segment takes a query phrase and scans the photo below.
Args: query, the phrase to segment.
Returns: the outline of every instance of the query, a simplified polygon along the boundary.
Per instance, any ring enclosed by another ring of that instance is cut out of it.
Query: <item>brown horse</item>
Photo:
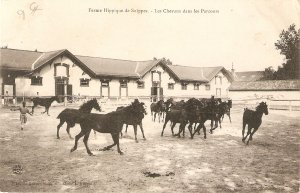
[[[67,108],[62,111],[58,116],[57,118],[60,119],[60,122],[58,126],[57,127],[57,139],[60,139],[59,134],[60,127],[66,122],[67,124],[67,128],[66,130],[68,134],[70,139],[73,139],[70,134],[70,128],[75,126],[76,122],[77,124],[81,115],[82,114],[87,113],[91,113],[91,112],[93,108],[99,111],[101,111],[101,107],[99,105],[97,100],[96,99],[92,99],[81,105],[79,109],[73,109]]]
[[[47,113],[47,115],[50,116],[49,113],[49,109],[52,103],[55,101],[59,102],[59,98],[58,96],[54,96],[52,97],[44,98],[36,97],[32,99],[33,104],[32,109],[32,115],[34,112],[34,108],[39,105],[45,107],[45,111],[41,113],[44,114],[46,111]]]
[[[248,108],[244,109],[243,120],[242,140],[244,143],[249,134],[250,135],[246,144],[248,145],[250,140],[252,140],[254,134],[258,129],[262,122],[262,116],[263,114],[268,115],[268,107],[266,103],[264,102],[262,102],[257,106],[255,111],[247,109]],[[244,133],[246,125],[248,125],[248,131],[246,136],[244,136]],[[252,130],[253,128],[253,132]]]
[[[93,114],[95,113],[88,114],[84,114],[80,119],[81,132],[75,137],[75,142],[74,146],[71,150],[71,153],[77,149],[78,140],[84,136],[83,142],[84,142],[88,155],[93,155],[89,148],[87,143],[88,141],[89,135],[92,129],[101,133],[111,133],[114,143],[102,149],[104,151],[108,150],[114,146],[117,145],[118,152],[122,155],[124,153],[120,150],[119,141],[119,134],[121,131],[124,123],[129,122],[137,124],[140,122],[140,118],[144,111],[144,107],[143,103],[136,101],[129,106],[128,106],[118,111],[114,111],[110,113],[106,114]]]
[[[159,101],[155,103],[152,103],[150,106],[152,119],[155,123],[156,115],[157,113],[159,117],[158,118],[158,119],[160,123],[161,116],[163,112],[164,108],[164,101],[162,100]],[[154,116],[153,118],[153,114],[154,112]]]
[[[143,113],[144,114],[139,114],[139,121],[134,120],[130,119],[129,119],[125,121],[126,127],[126,128],[125,132],[127,133],[128,124],[129,125],[133,125],[134,129],[135,139],[136,142],[138,142],[137,137],[137,125],[139,125],[141,131],[143,136],[143,139],[146,140],[144,133],[144,131],[142,121],[144,117],[144,115],[147,115],[147,113],[145,109],[145,107]],[[116,110],[118,111],[124,109],[125,107],[121,106],[123,107],[118,107]],[[123,135],[122,130],[121,132],[121,138]],[[143,102],[140,104],[144,106],[144,103]]]

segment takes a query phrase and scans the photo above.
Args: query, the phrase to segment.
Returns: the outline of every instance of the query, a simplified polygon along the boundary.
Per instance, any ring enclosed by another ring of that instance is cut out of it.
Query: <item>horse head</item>
[[[147,115],[147,113],[146,108],[147,110],[145,103],[141,102],[140,105],[144,108],[142,110],[145,115]]]
[[[256,110],[265,114],[266,115],[268,115],[268,107],[266,103],[267,102],[262,102],[257,106]]]
[[[128,107],[132,107],[130,109],[134,114],[139,115],[145,115],[143,114],[147,115],[145,103],[141,102],[140,102],[137,100],[136,100]]]
[[[101,112],[102,110],[96,98],[93,98],[91,101],[91,106],[98,111]]]
[[[102,110],[96,98],[93,99],[88,101],[80,106],[79,110],[83,112],[90,113],[93,108],[96,109],[96,110],[101,112]]]

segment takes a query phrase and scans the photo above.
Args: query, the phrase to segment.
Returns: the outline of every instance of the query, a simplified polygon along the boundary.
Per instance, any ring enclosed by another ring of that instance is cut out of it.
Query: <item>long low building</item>
[[[167,64],[164,60],[155,59],[146,61],[135,61],[103,58],[99,57],[84,56],[74,55],[66,49],[57,51],[45,52],[1,48],[1,64],[0,68],[1,72],[0,81],[2,97],[7,93],[11,96],[23,96],[27,97],[42,96],[67,96],[65,95],[90,96],[105,98],[151,97],[156,98],[183,96],[192,97],[209,97],[213,95],[217,97],[228,97],[228,89],[231,84],[233,77],[230,72],[221,66],[213,67],[197,67],[174,65]]]

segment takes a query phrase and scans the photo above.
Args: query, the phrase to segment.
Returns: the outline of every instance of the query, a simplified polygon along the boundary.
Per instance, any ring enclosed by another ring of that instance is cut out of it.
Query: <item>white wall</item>
[[[40,85],[31,85],[31,79],[27,77],[19,77],[15,79],[16,85],[16,95],[19,96],[29,96],[37,96],[38,91],[40,96],[51,96],[55,95],[55,88],[54,69],[54,65],[49,64],[42,68],[40,72],[33,74],[33,76],[39,76],[43,77],[42,83],[44,84]]]
[[[83,75],[83,70],[76,64],[73,65],[73,62],[69,58],[64,56],[62,59],[60,57],[55,60],[50,64],[43,67],[40,72],[32,74],[34,75],[43,77],[43,85],[31,85],[31,78],[21,77],[16,78],[16,94],[19,96],[23,96],[23,92],[25,96],[37,96],[38,91],[40,96],[51,96],[55,95],[55,88],[54,65],[56,63],[63,63],[69,65],[69,84],[73,85],[72,91],[74,95],[79,95],[100,96],[100,79],[91,79],[89,83],[89,87],[84,87],[80,86],[80,78],[91,78],[86,74]]]

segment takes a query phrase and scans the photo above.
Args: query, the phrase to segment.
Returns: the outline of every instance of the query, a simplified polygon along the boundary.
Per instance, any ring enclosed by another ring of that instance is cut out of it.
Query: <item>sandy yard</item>
[[[207,133],[207,139],[203,140],[203,132],[191,141],[188,131],[184,138],[172,137],[169,124],[168,124],[163,137],[161,137],[162,123],[152,122],[149,113],[143,121],[145,133],[147,140],[142,140],[141,133],[138,129],[139,144],[134,141],[133,127],[129,126],[128,132],[120,142],[120,146],[125,155],[119,155],[115,147],[108,151],[98,151],[97,149],[112,144],[111,135],[97,133],[96,138],[92,132],[89,141],[89,147],[96,156],[88,156],[81,138],[79,142],[78,149],[70,154],[70,150],[74,144],[74,140],[69,139],[64,126],[60,130],[60,140],[56,139],[56,127],[59,121],[55,118],[64,107],[51,107],[50,112],[51,116],[41,115],[43,108],[36,109],[34,116],[30,117],[27,125],[23,131],[20,130],[18,112],[12,112],[8,109],[0,109],[0,166],[0,191],[51,191],[84,192],[88,191],[105,192],[295,192],[299,192],[300,134],[300,112],[293,112],[269,110],[269,115],[263,117],[263,123],[248,146],[241,142],[242,115],[243,109],[236,107],[232,109],[232,124],[226,116],[221,129],[217,128],[213,134]],[[78,125],[71,129],[72,137],[79,133],[80,128]],[[178,131],[178,126],[173,130]]]

